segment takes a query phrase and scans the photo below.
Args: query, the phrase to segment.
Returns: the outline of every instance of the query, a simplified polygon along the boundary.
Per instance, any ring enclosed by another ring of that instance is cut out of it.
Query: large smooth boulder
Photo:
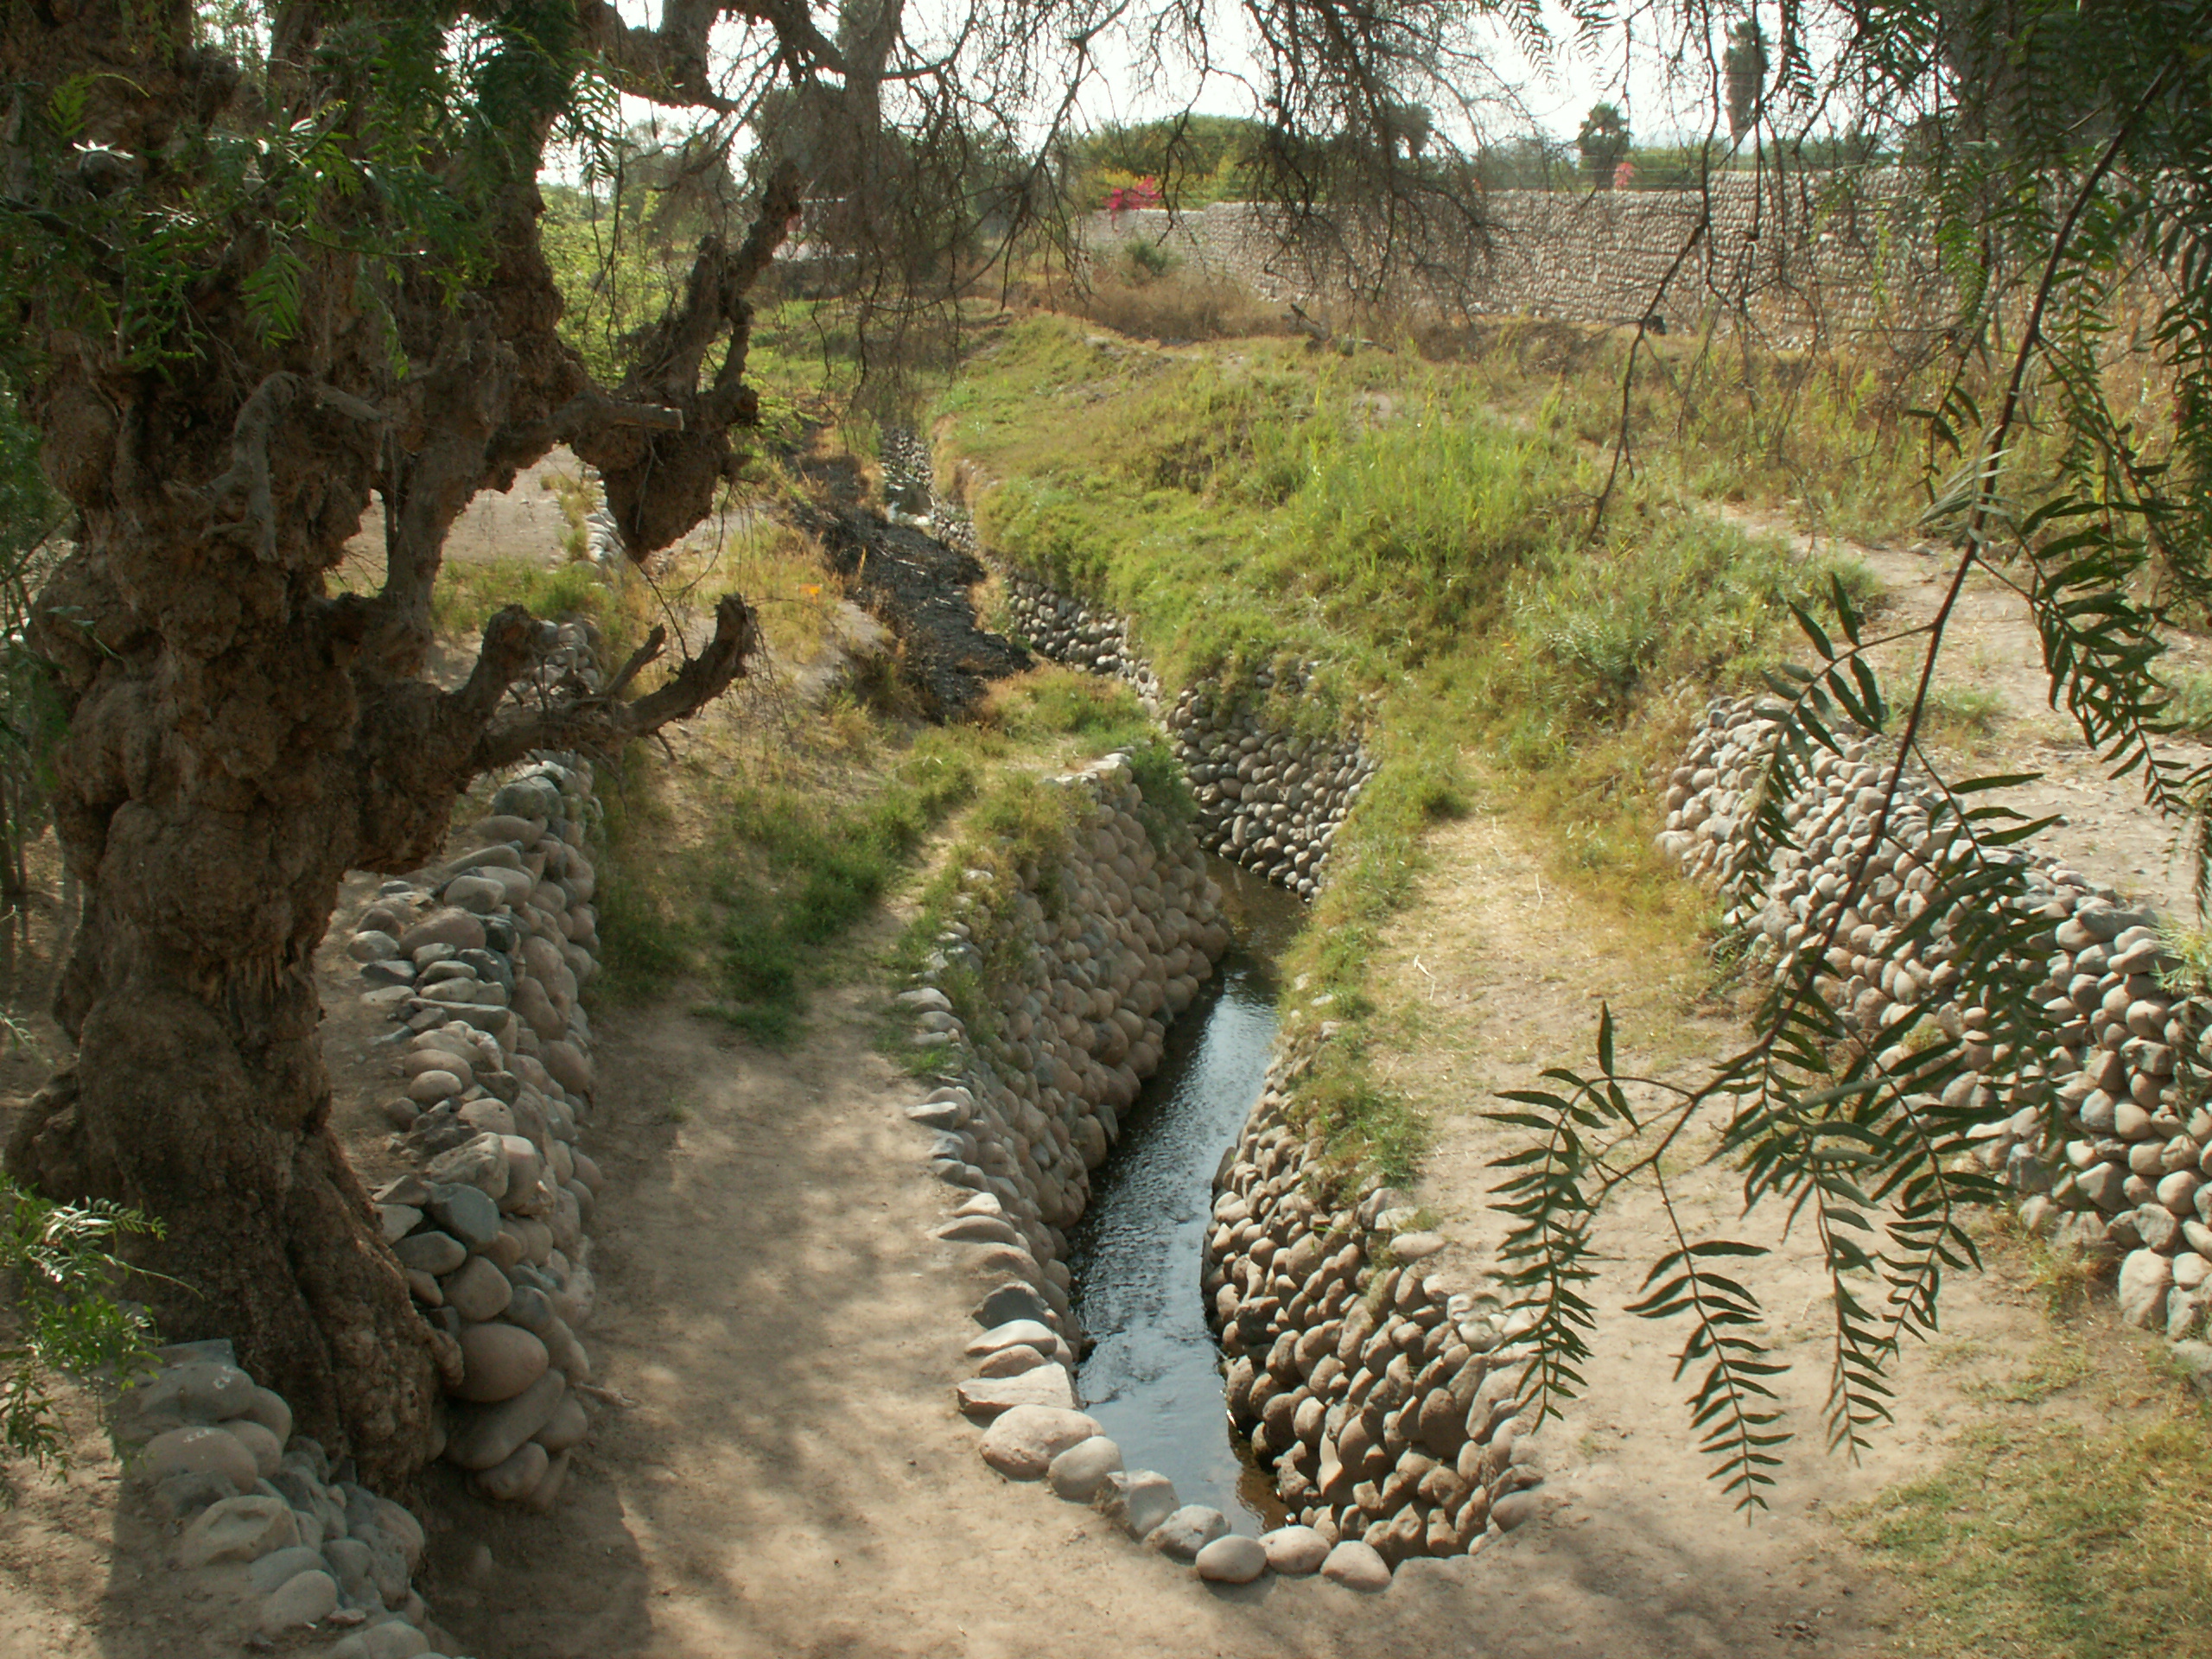
[[[1124,1465],[1120,1449],[1115,1441],[1100,1434],[1082,1441],[1057,1455],[1048,1466],[1046,1479],[1057,1496],[1071,1502],[1089,1503],[1110,1476],[1122,1471]]]
[[[458,949],[480,949],[486,943],[482,921],[465,910],[448,907],[430,912],[398,937],[398,949],[410,956],[427,944],[445,944]]]
[[[229,1480],[241,1491],[251,1490],[259,1477],[252,1453],[237,1437],[216,1427],[188,1427],[162,1433],[149,1442],[132,1472],[153,1484],[177,1475],[214,1475]]]
[[[317,1623],[336,1611],[340,1601],[339,1586],[328,1572],[310,1569],[294,1577],[265,1599],[258,1620],[263,1635],[272,1637]]]
[[[186,1529],[179,1546],[180,1561],[188,1569],[223,1562],[250,1563],[276,1551],[300,1544],[297,1524],[289,1505],[282,1498],[251,1493],[216,1503],[205,1511]]]
[[[546,1342],[517,1325],[496,1321],[463,1327],[459,1339],[465,1366],[463,1382],[453,1391],[461,1400],[489,1404],[515,1397],[547,1372],[550,1360]]]
[[[1065,1450],[1101,1433],[1097,1421],[1082,1412],[1055,1407],[1020,1404],[1001,1412],[983,1436],[980,1453],[988,1465],[1011,1480],[1036,1480],[1046,1475],[1052,1459]]]
[[[474,1471],[486,1470],[503,1461],[552,1421],[567,1394],[567,1380],[562,1373],[549,1370],[516,1397],[490,1407],[455,1410],[444,1455],[461,1467]]]
[[[1195,1568],[1201,1580],[1228,1584],[1244,1584],[1255,1580],[1268,1569],[1268,1549],[1257,1539],[1234,1534],[1216,1538],[1197,1551]]]
[[[1347,1588],[1366,1592],[1386,1590],[1391,1582],[1391,1571],[1380,1554],[1361,1541],[1346,1539],[1336,1545],[1324,1560],[1320,1570],[1322,1576]]]
[[[979,1419],[992,1418],[1016,1406],[1033,1406],[1073,1409],[1077,1402],[1068,1373],[1062,1366],[1042,1365],[1013,1375],[970,1378],[958,1384],[957,1393],[963,1412]]]
[[[2117,1290],[2120,1313],[2124,1322],[2142,1328],[2164,1317],[2167,1292],[2172,1284],[2172,1265],[2166,1257],[2145,1248],[2130,1252],[2121,1262]]]
[[[1145,1538],[1146,1547],[1178,1560],[1192,1561],[1207,1545],[1228,1535],[1230,1523],[1219,1510],[1205,1505],[1189,1504],[1174,1510]]]
[[[1269,1569],[1281,1576],[1304,1576],[1318,1572],[1332,1548],[1325,1536],[1313,1527],[1291,1524],[1266,1533],[1259,1541],[1264,1548]]]
[[[1093,1497],[1094,1508],[1135,1539],[1144,1539],[1179,1507],[1179,1500],[1171,1479],[1155,1471],[1136,1471],[1107,1476]]]

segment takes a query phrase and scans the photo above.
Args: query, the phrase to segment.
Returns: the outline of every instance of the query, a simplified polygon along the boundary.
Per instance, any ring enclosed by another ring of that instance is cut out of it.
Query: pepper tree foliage
[[[1988,799],[2031,775],[1948,778],[1925,743],[1929,684],[1966,582],[1978,572],[2020,594],[2035,617],[2054,708],[2177,829],[2202,912],[2212,864],[2212,769],[2160,747],[2173,728],[2159,671],[2170,620],[2204,612],[2212,493],[2212,5],[2171,0],[1810,0],[1760,10],[1772,31],[1772,79],[1749,130],[1712,149],[1717,162],[1748,147],[1764,167],[1792,162],[1817,126],[1845,116],[1918,159],[1912,181],[1950,297],[1925,422],[1929,459],[1923,530],[1954,550],[1938,607],[1924,625],[1872,629],[1838,588],[1827,620],[1801,613],[1806,658],[1767,677],[1777,734],[1755,788],[1734,913],[1759,914],[1817,759],[1871,735],[1885,771],[1879,800],[1826,922],[1765,988],[1750,1042],[1687,1086],[1619,1065],[1610,1013],[1600,1019],[1594,1068],[1554,1068],[1493,1117],[1529,1138],[1499,1163],[1510,1279],[1530,1344],[1529,1397],[1547,1414],[1578,1389],[1598,1325],[1591,1296],[1608,1203],[1631,1185],[1656,1192],[1670,1233],[1630,1312],[1684,1325],[1677,1369],[1713,1478],[1745,1509],[1761,1507],[1791,1433],[1774,1382],[1786,1367],[1764,1334],[1765,1311],[1741,1263],[1766,1251],[1740,1236],[1701,1236],[1678,1204],[1681,1159],[1738,1173],[1745,1212],[1766,1205],[1811,1232],[1826,1262],[1832,1306],[1825,1425],[1829,1447],[1855,1452],[1891,1414],[1891,1370],[1904,1342],[1936,1330],[1945,1277],[1980,1265],[1968,1217],[2005,1194],[1968,1159],[1970,1131],[1992,1113],[1943,1098],[1966,1066],[1959,1041],[1894,1042],[1950,1004],[1981,1007],[1998,1058],[1981,1073],[2009,1112],[2031,1105],[2057,1128],[2050,1058],[2071,1014],[2038,1003],[2052,926],[2030,893],[2020,845],[2044,826]],[[1817,985],[1846,914],[1901,849],[1899,817],[1921,791],[1933,791],[1934,890],[1894,934],[1900,942],[1948,934],[1958,985],[1923,995],[1884,1036],[1853,1033]],[[1689,61],[1708,47],[1716,16],[1682,6]],[[1874,654],[1905,646],[1910,665],[1899,689],[1884,686]]]
[[[54,1205],[0,1176],[0,1269],[15,1292],[13,1340],[0,1342],[0,1507],[12,1503],[16,1494],[9,1465],[29,1461],[36,1470],[68,1466],[69,1451],[52,1383],[59,1373],[81,1377],[98,1374],[124,1388],[158,1367],[149,1321],[142,1307],[117,1300],[112,1291],[125,1268],[117,1246],[126,1235],[159,1234],[159,1224],[137,1212],[102,1200],[82,1205]]]

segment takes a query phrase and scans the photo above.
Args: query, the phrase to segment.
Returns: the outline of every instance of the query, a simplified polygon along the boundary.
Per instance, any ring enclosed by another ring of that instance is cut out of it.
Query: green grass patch
[[[1850,1529],[1866,1549],[1904,1575],[1920,1605],[1903,1635],[1904,1650],[1968,1659],[2133,1659],[2135,1655],[2212,1655],[2212,1560],[2202,1543],[2212,1526],[2212,1441],[2202,1406],[2174,1392],[2147,1423],[2110,1428],[2049,1418],[1985,1426],[1967,1433],[1935,1472],[1885,1494],[1852,1519]]]
[[[1993,736],[2007,709],[2001,694],[1983,688],[1953,684],[1931,688],[1923,712],[1924,730],[1934,741],[1967,745]]]
[[[442,633],[478,633],[493,613],[511,604],[519,604],[543,619],[586,618],[612,633],[623,620],[621,600],[589,560],[575,560],[550,567],[518,559],[501,558],[483,561],[449,559],[442,565],[432,598],[434,624]]]
[[[1337,1164],[1408,1171],[1421,1138],[1417,1123],[1370,1076],[1368,975],[1387,926],[1419,877],[1426,827],[1466,807],[1479,776],[1528,825],[1564,884],[1606,906],[1670,926],[1707,924],[1710,907],[1650,851],[1656,785],[1706,696],[1746,686],[1784,637],[1789,603],[1819,606],[1834,579],[1865,594],[1866,573],[1736,532],[1644,475],[1623,483],[1600,534],[1591,534],[1591,504],[1603,480],[1588,452],[1557,419],[1521,421],[1492,407],[1490,378],[1470,364],[1427,361],[1411,351],[1319,353],[1271,338],[1173,353],[1101,334],[1085,322],[1042,316],[1007,328],[938,404],[941,461],[973,486],[977,525],[994,552],[1070,591],[1125,613],[1170,692],[1190,683],[1236,690],[1260,669],[1319,665],[1299,696],[1269,693],[1271,721],[1299,729],[1360,728],[1380,766],[1333,843],[1331,878],[1285,968],[1309,988],[1286,1014],[1338,1023],[1331,1057],[1300,1090]]]
[[[633,1003],[685,985],[702,1012],[765,1044],[788,1042],[802,1027],[809,989],[830,972],[833,949],[882,902],[911,868],[931,831],[976,793],[986,764],[974,743],[957,734],[886,731],[883,754],[868,756],[802,742],[779,752],[693,754],[672,779],[652,753],[634,748],[606,798],[609,854],[601,887],[605,995]]]
[[[2212,728],[2212,673],[2175,666],[2162,677],[2171,698],[2164,716],[2179,730],[2200,736]]]

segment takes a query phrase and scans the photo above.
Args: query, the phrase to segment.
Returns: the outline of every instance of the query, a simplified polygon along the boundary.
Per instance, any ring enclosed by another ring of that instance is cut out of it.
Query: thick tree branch
[[[631,702],[615,695],[658,652],[664,639],[658,629],[604,691],[492,723],[479,735],[467,763],[473,776],[520,760],[533,751],[608,747],[692,716],[744,673],[760,643],[756,613],[734,593],[716,603],[715,634],[696,655],[688,658],[666,684]],[[487,694],[494,701],[537,659],[539,625],[519,607],[510,607],[487,625],[484,647],[469,682],[448,699],[448,708],[465,720],[476,716]]]
[[[771,172],[746,238],[734,250],[714,236],[702,239],[682,302],[636,345],[633,368],[596,418],[582,418],[567,435],[575,453],[600,470],[608,506],[631,556],[638,557],[674,541],[711,511],[715,493],[734,474],[736,460],[729,429],[757,421],[757,398],[744,379],[752,320],[749,294],[770,263],[803,202],[798,168],[786,162]],[[652,430],[620,412],[642,406],[677,410],[683,419],[680,431]],[[698,384],[709,352],[726,335],[728,346],[710,386]]]
[[[245,499],[245,518],[216,527],[218,533],[248,537],[264,562],[275,559],[276,550],[276,511],[273,501],[270,452],[273,436],[304,395],[317,406],[330,408],[366,426],[382,426],[387,418],[384,411],[368,401],[290,372],[278,372],[267,375],[243,404],[233,422],[230,467],[209,483],[203,494],[212,508],[243,493]]]
[[[683,103],[727,115],[744,112],[713,88],[709,41],[713,27],[724,15],[771,26],[784,59],[795,73],[820,69],[845,73],[846,56],[813,24],[804,0],[750,0],[749,3],[727,3],[725,0],[666,0],[658,29],[626,23],[616,7],[604,0],[582,0],[577,8],[578,23],[613,81],[626,92],[662,102]]]

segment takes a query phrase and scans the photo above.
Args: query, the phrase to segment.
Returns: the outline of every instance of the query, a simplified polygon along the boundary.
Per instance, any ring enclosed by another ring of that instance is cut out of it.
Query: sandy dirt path
[[[1829,1654],[1876,1652],[1880,1599],[1792,1534],[1730,1522],[1680,1457],[1653,1464],[1630,1486],[1596,1465],[1560,1484],[1560,1510],[1473,1560],[1410,1567],[1386,1595],[1365,1598],[1314,1580],[1216,1592],[1039,1487],[1008,1484],[984,1466],[950,1395],[977,1287],[926,1230],[944,1209],[901,1108],[921,1092],[869,1050],[873,993],[852,987],[822,998],[809,1039],[786,1057],[721,1046],[708,1024],[666,1009],[601,1020],[603,1093],[593,1138],[608,1177],[596,1266],[602,1297],[591,1336],[601,1383],[631,1403],[607,1411],[556,1516],[493,1515],[450,1492],[429,1594],[439,1617],[487,1659],[780,1655],[1016,1656],[1705,1655],[1798,1652],[1815,1631]]]
[[[1969,690],[1997,699],[1986,731],[1967,734],[1937,727],[1935,747],[1955,778],[1999,772],[2040,772],[2038,782],[1991,796],[2027,816],[2060,819],[2039,838],[2042,847],[2099,883],[2151,902],[2168,916],[2186,917],[2192,909],[2187,860],[2177,857],[2173,829],[2145,806],[2139,779],[2112,779],[2071,719],[2051,708],[2039,636],[2024,597],[1982,571],[1971,574],[1950,619],[1932,685],[1936,693]],[[1955,568],[1948,548],[1923,551],[1809,537],[1771,515],[1730,510],[1727,520],[1747,531],[1780,536],[1802,553],[1819,549],[1859,560],[1878,578],[1887,603],[1869,634],[1924,624],[1933,617]],[[1925,641],[1915,638],[1876,652],[1886,695],[1899,708],[1909,700]],[[2176,630],[2167,637],[2172,664],[2201,671],[2212,667],[2212,639]],[[2212,758],[2212,748],[2183,737],[2158,744],[2160,756],[2191,766]]]

